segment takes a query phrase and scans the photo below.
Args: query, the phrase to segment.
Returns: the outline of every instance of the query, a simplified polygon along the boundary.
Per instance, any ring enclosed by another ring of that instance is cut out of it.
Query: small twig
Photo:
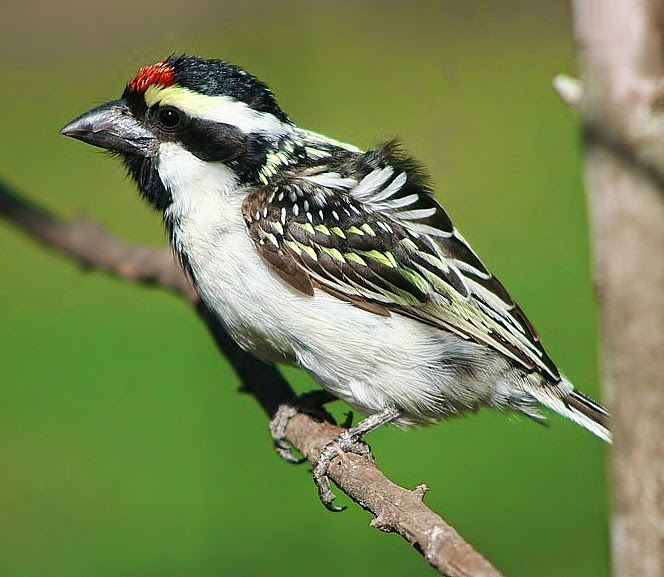
[[[552,80],[552,87],[565,104],[574,109],[578,110],[583,96],[583,86],[579,80],[565,74],[556,74]]]
[[[132,245],[110,235],[97,224],[86,221],[64,222],[42,208],[27,202],[8,186],[0,181],[0,216],[29,236],[87,266],[112,273],[128,281],[140,284],[162,286],[188,299],[210,331],[219,349],[228,359],[242,383],[242,390],[252,395],[270,418],[274,415],[280,405],[294,403],[295,393],[274,366],[260,361],[237,346],[217,319],[201,301],[169,249]],[[426,489],[423,484],[411,491],[396,485],[383,474],[369,457],[350,454],[333,461],[329,469],[329,476],[345,494],[375,516],[371,524],[382,531],[398,533],[416,548],[435,569],[448,577],[501,577],[500,573],[465,541],[453,528],[422,502]],[[286,439],[311,462],[315,463],[322,448],[340,434],[344,429],[300,412],[291,419],[286,429]]]

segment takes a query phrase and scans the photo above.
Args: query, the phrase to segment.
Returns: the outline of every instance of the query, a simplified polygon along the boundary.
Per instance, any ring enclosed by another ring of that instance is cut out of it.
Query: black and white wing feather
[[[544,350],[532,325],[498,280],[492,276],[454,227],[445,211],[434,199],[418,166],[402,155],[394,143],[350,158],[333,168],[316,166],[291,170],[275,177],[268,185],[250,190],[243,204],[243,212],[248,232],[262,256],[285,281],[301,292],[310,295],[318,288],[377,314],[402,314],[487,345],[511,358],[526,369],[539,372],[555,383],[561,379],[558,370]]]

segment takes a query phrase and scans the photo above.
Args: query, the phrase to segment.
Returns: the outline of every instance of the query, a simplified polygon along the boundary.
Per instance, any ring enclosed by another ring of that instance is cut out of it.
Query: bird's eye
[[[178,110],[174,108],[170,107],[165,107],[159,109],[157,113],[157,119],[160,125],[165,129],[172,130],[176,128],[181,124],[182,120],[182,113]]]

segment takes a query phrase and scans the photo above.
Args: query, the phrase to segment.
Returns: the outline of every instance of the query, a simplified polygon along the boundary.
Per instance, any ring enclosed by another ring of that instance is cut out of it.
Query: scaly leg
[[[393,408],[388,408],[380,412],[365,418],[356,425],[340,435],[333,441],[327,444],[322,450],[313,471],[314,480],[318,488],[320,499],[327,509],[331,511],[340,511],[344,509],[333,504],[335,496],[330,487],[330,481],[327,475],[327,471],[332,460],[336,457],[348,452],[352,452],[364,455],[371,454],[368,446],[361,442],[362,437],[383,425],[389,423],[399,416],[400,412]]]

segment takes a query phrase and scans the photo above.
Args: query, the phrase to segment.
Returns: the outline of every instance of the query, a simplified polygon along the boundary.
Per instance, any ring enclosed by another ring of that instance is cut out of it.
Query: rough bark
[[[219,349],[228,359],[242,383],[242,390],[252,395],[269,417],[273,417],[280,405],[293,403],[296,395],[274,366],[262,362],[238,347],[216,319],[199,299],[191,284],[168,249],[131,245],[106,233],[99,225],[88,221],[65,223],[43,209],[29,203],[0,180],[0,216],[33,238],[86,266],[112,273],[131,282],[165,287],[189,300],[210,331]],[[375,516],[370,524],[384,532],[396,532],[418,550],[431,566],[441,574],[450,577],[501,577],[500,573],[465,541],[453,528],[422,502],[427,489],[423,484],[412,491],[398,486],[383,474],[370,457],[349,454],[333,460],[329,469],[329,476],[346,495]],[[314,464],[322,448],[339,435],[344,429],[301,412],[291,419],[286,429],[286,440]]]
[[[574,31],[583,90],[576,92],[566,80],[556,82],[558,92],[569,104],[578,108],[582,119],[585,148],[585,175],[594,250],[595,281],[601,316],[601,337],[605,391],[612,414],[612,427],[615,439],[610,461],[610,474],[613,493],[612,532],[613,574],[617,577],[661,577],[664,573],[664,77],[664,3],[660,0],[573,0]]]

